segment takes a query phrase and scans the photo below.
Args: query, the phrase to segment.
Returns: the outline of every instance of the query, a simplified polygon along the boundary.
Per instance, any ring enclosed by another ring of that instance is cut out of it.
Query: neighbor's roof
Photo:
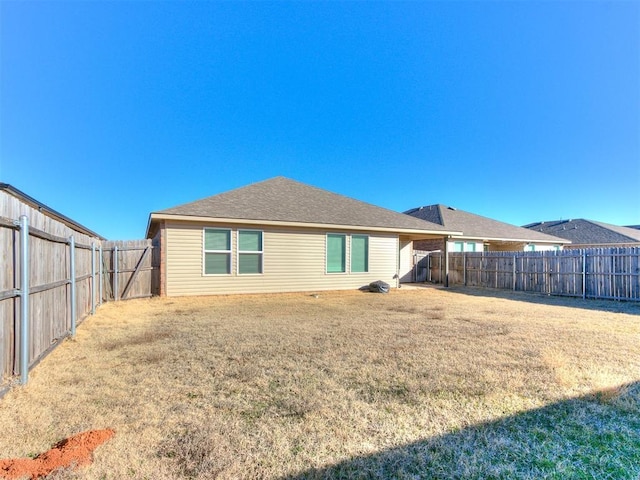
[[[464,232],[458,237],[472,239],[517,242],[532,242],[561,244],[570,242],[564,239],[538,232],[528,230],[524,228],[499,221],[440,204],[436,204],[411,209],[403,213],[408,215],[441,225],[446,228]]]
[[[66,225],[70,228],[80,233],[103,240],[107,239],[80,224],[53,209],[9,184],[4,183],[0,183],[0,191],[4,191],[17,198],[24,203],[39,211],[45,215],[50,217]]]
[[[559,220],[538,222],[526,225],[525,228],[554,235],[571,240],[573,244],[583,245],[620,244],[635,243],[640,242],[640,231],[633,228],[618,226],[600,222],[584,219],[571,219],[569,220]]]
[[[149,227],[154,220],[177,218],[184,220],[192,220],[204,221],[211,219],[223,221],[276,224],[296,224],[353,227],[363,227],[386,231],[413,233],[455,234],[461,232],[451,231],[445,227],[407,216],[403,214],[321,189],[283,177],[277,177],[189,203],[151,213]]]

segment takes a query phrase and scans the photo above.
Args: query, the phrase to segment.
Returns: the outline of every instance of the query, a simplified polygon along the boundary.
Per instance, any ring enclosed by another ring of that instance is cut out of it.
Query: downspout
[[[401,258],[401,240],[399,234],[397,238],[398,243],[397,252],[398,252],[397,257],[396,269],[396,273],[393,278],[396,280],[396,288],[400,288],[399,274],[400,270]]]

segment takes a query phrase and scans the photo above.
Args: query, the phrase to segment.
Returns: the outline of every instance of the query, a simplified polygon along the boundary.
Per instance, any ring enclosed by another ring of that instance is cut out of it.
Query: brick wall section
[[[441,239],[424,240],[418,241],[414,241],[413,248],[415,250],[427,251],[444,250],[445,246],[445,240],[441,238]]]

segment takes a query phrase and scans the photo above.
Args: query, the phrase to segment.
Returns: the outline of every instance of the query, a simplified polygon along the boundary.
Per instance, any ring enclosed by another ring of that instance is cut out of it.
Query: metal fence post
[[[99,270],[99,298],[98,305],[102,305],[103,299],[103,257],[102,242],[99,246],[99,266],[98,264]]]
[[[114,301],[118,301],[118,247],[114,245],[113,252],[114,275],[113,278],[113,289]]]
[[[19,220],[21,253],[20,262],[20,272],[21,286],[20,290],[21,304],[21,320],[20,343],[20,369],[21,377],[20,382],[23,386],[28,382],[29,366],[29,285],[30,281],[29,276],[29,223],[27,215],[22,215]]]
[[[73,235],[69,236],[70,260],[70,298],[71,304],[70,308],[71,322],[71,336],[74,337],[76,332],[76,283],[75,260],[75,240]]]
[[[582,298],[585,299],[586,297],[586,267],[587,255],[586,250],[583,250],[582,260]]]
[[[512,277],[512,290],[515,292],[516,288],[517,276],[516,278],[517,273],[516,269],[517,257],[515,254],[513,257]]]
[[[91,245],[91,273],[92,277],[91,286],[91,315],[95,314],[96,305],[95,296],[96,291],[95,284],[96,279],[95,256],[96,250],[94,241]]]

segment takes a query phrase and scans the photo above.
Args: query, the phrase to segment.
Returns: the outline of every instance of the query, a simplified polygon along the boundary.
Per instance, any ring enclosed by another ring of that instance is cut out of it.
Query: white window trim
[[[232,276],[233,267],[231,264],[229,267],[229,273],[206,273],[206,253],[227,253],[229,256],[230,262],[232,261],[233,239],[233,230],[226,228],[204,227],[202,233],[202,276]],[[229,232],[230,250],[206,250],[206,230],[215,231],[224,231]]]
[[[368,274],[370,269],[370,262],[369,264],[370,256],[370,235],[366,234],[349,234],[349,250],[350,248],[349,255],[349,273],[357,275],[360,274]],[[352,265],[353,259],[352,255],[353,251],[352,246],[352,241],[353,237],[364,237],[367,239],[366,262],[367,270],[362,272],[352,272]]]
[[[351,236],[341,232],[326,232],[325,237],[325,274],[330,275],[346,275],[350,274],[350,264],[348,269],[347,266],[347,262],[351,263],[350,262],[350,256],[347,250],[351,242],[346,240]],[[345,254],[345,267],[343,272],[328,272],[328,240],[330,235],[339,236],[343,236],[345,240],[344,244],[345,246],[344,256]]]
[[[237,229],[237,235],[236,264],[236,274],[239,276],[259,276],[264,275],[264,231],[256,229]],[[261,235],[261,251],[240,251],[240,232],[259,232]],[[244,253],[247,254],[260,254],[260,273],[240,273],[240,255]]]

